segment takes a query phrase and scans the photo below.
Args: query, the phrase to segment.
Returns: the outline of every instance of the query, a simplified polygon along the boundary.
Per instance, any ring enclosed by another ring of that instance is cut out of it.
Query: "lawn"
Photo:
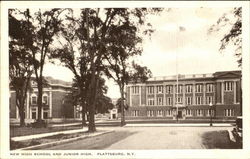
[[[113,144],[126,138],[131,135],[132,135],[137,132],[121,131],[113,131],[115,132],[107,133],[105,134],[92,137],[90,137],[80,140],[78,140],[74,142],[68,143],[46,148],[48,150],[101,150],[106,148]]]
[[[14,126],[10,126],[10,137],[22,136],[38,134],[45,133],[61,131],[67,130],[71,130],[83,128],[82,127],[81,125],[77,125],[75,126],[69,126],[65,127],[67,126],[54,127],[40,128],[24,127]]]
[[[229,137],[228,131],[224,130],[220,130],[222,131],[213,131],[207,132],[202,135],[202,141],[204,146],[208,149],[242,149],[242,145],[237,144],[231,141]]]

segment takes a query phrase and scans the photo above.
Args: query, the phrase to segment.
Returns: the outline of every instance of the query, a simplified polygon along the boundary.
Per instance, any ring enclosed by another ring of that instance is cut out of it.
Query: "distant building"
[[[180,119],[204,119],[210,117],[210,115],[217,118],[229,119],[241,115],[241,107],[240,103],[241,99],[241,71],[227,71],[223,72],[217,72],[210,74],[178,75],[178,90],[177,87],[177,80],[176,76],[170,76],[158,78],[152,78],[144,83],[129,83],[126,88],[126,100],[129,106],[130,106],[128,111],[126,111],[126,118],[157,118],[176,119],[177,117]]]
[[[116,106],[118,99],[119,98],[113,98],[112,101],[112,105],[113,103],[114,107],[112,110],[108,110],[110,111],[110,117],[108,118],[113,119],[118,119],[118,110]]]
[[[74,118],[79,115],[74,107],[70,101],[66,97],[70,91],[72,83],[71,82],[67,82],[60,80],[54,79],[51,77],[45,77],[48,83],[48,85],[43,88],[43,93],[42,98],[43,104],[41,117],[43,118],[41,119],[47,119],[49,118],[55,120],[61,120],[67,118]],[[37,100],[38,94],[37,85],[34,79],[32,79],[31,82],[32,91],[27,92],[27,97],[25,105],[25,120],[28,121],[32,121],[38,118],[38,111]],[[16,106],[16,94],[14,90],[10,89],[10,117],[12,121],[19,119],[19,116],[18,109]]]

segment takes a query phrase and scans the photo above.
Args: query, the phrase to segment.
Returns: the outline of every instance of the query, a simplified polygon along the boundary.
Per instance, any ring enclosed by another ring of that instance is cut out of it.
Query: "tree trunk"
[[[125,120],[125,116],[124,103],[124,92],[123,88],[120,87],[121,99],[121,126],[122,126],[126,125]]]
[[[86,116],[85,114],[86,112],[85,107],[86,107],[82,102],[82,127],[84,127],[88,124],[86,124],[86,118],[85,120]]]
[[[96,131],[95,122],[95,107],[93,103],[91,107],[90,106],[89,114],[89,118],[88,131],[91,132],[95,132]]]
[[[25,118],[24,105],[24,101],[23,97],[20,97],[19,100],[19,104],[20,104],[18,108],[19,110],[20,121],[20,125],[21,127],[25,126]]]
[[[42,94],[43,92],[42,79],[39,79],[39,82],[37,82],[38,92],[37,104],[38,110],[38,120],[37,118],[38,122],[41,122],[42,118]]]

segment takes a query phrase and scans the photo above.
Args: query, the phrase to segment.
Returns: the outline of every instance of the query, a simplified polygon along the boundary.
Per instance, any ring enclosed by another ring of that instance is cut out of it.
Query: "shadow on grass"
[[[87,138],[76,141],[69,143],[59,145],[51,147],[46,148],[46,149],[55,150],[101,150],[106,148],[113,144],[126,138],[138,132],[120,131],[115,131],[113,132],[104,134],[92,137],[87,137]]]
[[[228,132],[229,131],[223,130],[219,131],[213,131],[207,132],[203,134],[202,135],[202,142],[204,146],[208,149],[242,149],[242,145],[240,144],[235,143],[230,140]]]

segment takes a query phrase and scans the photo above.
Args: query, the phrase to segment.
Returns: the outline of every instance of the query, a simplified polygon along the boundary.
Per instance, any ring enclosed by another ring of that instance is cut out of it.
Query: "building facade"
[[[144,83],[129,83],[126,87],[126,103],[130,106],[128,111],[126,111],[126,118],[145,118],[184,119],[204,119],[209,118],[212,116],[215,118],[230,119],[235,117],[241,115],[241,71],[226,71],[224,72],[216,72],[212,74],[178,75],[178,79],[176,76],[171,76],[155,78],[150,79]]]
[[[78,115],[77,114],[76,110],[70,101],[71,100],[67,98],[68,93],[70,93],[70,91],[72,83],[54,79],[51,77],[45,77],[46,81],[48,82],[44,88],[43,87],[42,103],[43,101],[42,113],[41,115],[42,119],[46,119],[61,120],[65,118],[73,118]],[[31,79],[31,84],[32,90],[27,92],[27,98],[25,104],[25,118],[26,122],[33,121],[38,118],[38,109],[37,102],[38,94],[37,85],[34,79]],[[19,114],[18,109],[16,106],[16,94],[14,90],[10,89],[10,100],[9,98],[10,106],[10,117],[11,121],[19,120]]]

